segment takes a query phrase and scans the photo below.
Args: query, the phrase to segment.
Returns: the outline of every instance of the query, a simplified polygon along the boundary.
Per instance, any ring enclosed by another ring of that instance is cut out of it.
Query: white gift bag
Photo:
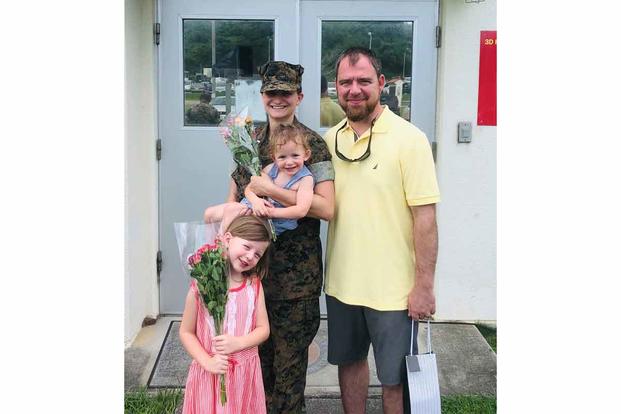
[[[432,350],[431,343],[431,334],[430,330],[431,324],[427,320],[427,353],[414,355],[412,354],[414,337],[414,319],[412,325],[410,355],[406,355],[406,364],[411,412],[413,414],[441,414],[441,402],[436,357]]]

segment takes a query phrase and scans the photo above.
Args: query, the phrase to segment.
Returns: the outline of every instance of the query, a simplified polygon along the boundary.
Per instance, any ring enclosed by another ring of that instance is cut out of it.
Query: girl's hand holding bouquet
[[[229,362],[227,355],[215,354],[201,364],[201,365],[205,370],[214,374],[219,374],[224,375],[227,371]]]
[[[220,354],[226,355],[234,353],[244,348],[240,342],[240,338],[233,336],[224,334],[226,335],[220,335],[215,337],[214,340],[215,350]]]

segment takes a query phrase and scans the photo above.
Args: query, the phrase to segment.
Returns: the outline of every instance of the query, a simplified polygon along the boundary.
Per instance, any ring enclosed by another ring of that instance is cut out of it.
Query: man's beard
[[[366,99],[365,104],[360,106],[354,107],[349,106],[346,97],[344,101],[339,100],[339,104],[345,112],[347,117],[349,121],[357,122],[362,121],[367,119],[376,107],[378,100],[372,101],[369,100],[368,96],[364,95]]]

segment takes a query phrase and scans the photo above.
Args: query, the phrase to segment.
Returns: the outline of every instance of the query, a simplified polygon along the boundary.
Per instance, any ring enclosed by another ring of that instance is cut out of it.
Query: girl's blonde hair
[[[305,150],[310,152],[310,146],[306,135],[302,129],[294,125],[285,124],[281,124],[272,131],[270,132],[269,151],[271,156],[274,157],[274,155],[280,146],[284,145],[289,142],[293,142],[299,145],[302,145]]]
[[[232,220],[226,231],[232,234],[232,236],[241,238],[250,241],[267,241],[268,245],[263,255],[259,260],[255,268],[245,272],[243,272],[244,276],[250,276],[254,274],[261,279],[267,275],[269,266],[269,259],[271,243],[271,234],[266,222],[264,220],[252,215],[246,216],[239,216]]]

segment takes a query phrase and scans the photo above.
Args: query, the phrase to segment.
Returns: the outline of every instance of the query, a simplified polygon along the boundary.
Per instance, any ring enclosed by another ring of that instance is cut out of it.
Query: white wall
[[[490,0],[479,3],[467,3],[463,0],[441,1],[442,46],[439,50],[438,81],[437,150],[438,178],[443,199],[438,207],[439,236],[440,244],[436,276],[437,318],[452,320],[496,320],[496,127],[477,126],[478,79],[480,30],[496,30],[496,1]],[[457,144],[457,124],[461,121],[469,121],[473,124],[472,143]]]
[[[157,316],[159,307],[156,276],[157,228],[157,165],[155,157],[156,123],[155,55],[152,30],[154,18],[154,0],[125,0],[125,151],[126,155],[125,180],[125,346],[129,345],[140,329],[143,319],[147,316]]]

